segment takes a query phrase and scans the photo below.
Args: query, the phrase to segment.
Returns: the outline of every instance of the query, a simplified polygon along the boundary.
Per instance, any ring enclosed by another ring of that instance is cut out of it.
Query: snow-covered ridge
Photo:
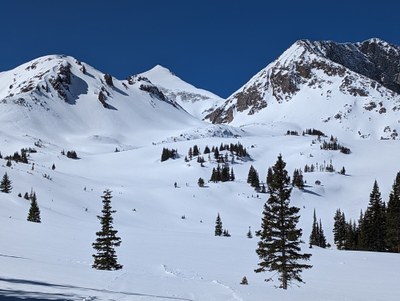
[[[206,116],[214,123],[230,123],[237,126],[253,123],[285,122],[289,120],[297,124],[324,128],[334,126],[360,137],[391,138],[396,138],[400,129],[397,116],[400,102],[400,78],[398,72],[400,68],[400,52],[398,47],[376,39],[372,39],[359,43],[337,43],[330,41],[314,42],[306,40],[298,40],[276,60],[260,71],[241,88],[230,96],[225,103]]]
[[[69,56],[59,55],[49,55],[28,62],[11,70],[0,73],[0,121],[12,130],[20,129],[22,136],[26,134],[46,140],[61,139],[63,143],[84,137],[113,137],[122,145],[129,145],[146,142],[162,141],[170,136],[170,130],[180,134],[182,129],[201,128],[203,123],[186,112],[177,101],[158,86],[142,75],[132,76],[125,80],[119,80],[111,75],[100,71],[83,62]],[[211,93],[197,89],[176,78],[175,82],[180,83],[175,88],[184,87],[188,93],[196,93],[202,97],[217,97]],[[173,76],[170,72],[159,66],[154,68],[151,74],[159,74],[154,78],[168,80],[168,76]],[[220,132],[217,126],[215,132]],[[182,89],[178,93],[185,93]]]
[[[207,113],[218,105],[222,104],[224,100],[220,97],[206,90],[194,87],[194,86],[184,81],[173,73],[168,69],[159,65],[158,65],[148,71],[140,74],[137,76],[142,76],[147,78],[154,84],[170,99],[176,102],[192,115],[199,119],[203,119]]]

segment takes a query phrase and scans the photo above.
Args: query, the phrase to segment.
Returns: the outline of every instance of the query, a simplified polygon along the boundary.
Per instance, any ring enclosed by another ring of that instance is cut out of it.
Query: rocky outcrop
[[[400,48],[377,39],[372,39],[359,43],[338,43],[330,41],[313,42],[306,40],[299,40],[293,45],[275,61],[262,70],[240,89],[226,100],[224,104],[212,110],[205,118],[214,123],[231,123],[237,114],[253,115],[267,108],[270,102],[284,103],[290,100],[305,87],[313,89],[327,89],[319,94],[329,97],[331,90],[326,87],[339,80],[339,89],[342,93],[356,97],[369,97],[371,89],[380,91],[383,87],[391,90],[395,94],[400,93]],[[381,114],[387,111],[382,109]]]

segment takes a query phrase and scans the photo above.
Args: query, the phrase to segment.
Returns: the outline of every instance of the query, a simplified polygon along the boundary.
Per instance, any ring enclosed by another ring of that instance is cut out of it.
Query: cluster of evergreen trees
[[[295,169],[293,173],[292,182],[292,186],[296,187],[302,190],[304,189],[304,182],[303,175],[301,169]]]
[[[337,138],[332,136],[331,135],[330,141],[328,141],[324,140],[321,145],[320,148],[324,150],[339,150],[341,153],[346,154],[350,154],[351,152],[350,148],[346,147],[345,147],[339,143]]]
[[[27,164],[29,163],[28,160],[27,150],[25,149],[21,149],[21,154],[18,153],[20,152],[14,152],[14,154],[12,155],[7,156],[4,158],[8,161],[14,161],[17,163],[23,163]],[[8,163],[7,165],[9,165]]]
[[[319,136],[326,137],[325,133],[324,133],[321,131],[313,128],[311,129],[307,129],[304,131],[303,132],[303,137],[305,134],[310,135]]]
[[[392,188],[387,205],[382,200],[381,195],[377,181],[375,181],[370,195],[369,204],[364,214],[361,212],[358,222],[352,220],[346,221],[345,215],[339,208],[336,212],[334,218],[334,242],[338,249],[353,250],[384,251],[395,252],[400,253],[400,171],[397,175]]]
[[[312,246],[316,246],[324,248],[328,247],[322,226],[321,218],[318,224],[316,214],[315,208],[314,210],[312,230],[309,240],[310,247]]]
[[[226,164],[221,168],[219,164],[218,164],[217,168],[213,168],[212,173],[210,180],[210,181],[215,183],[220,181],[225,182],[230,181],[234,181],[235,179],[233,168],[230,168],[228,164]]]
[[[251,165],[248,173],[247,182],[252,187],[257,191],[261,192],[261,189],[264,193],[265,191],[265,186],[263,183],[263,189],[262,190],[260,185],[259,175],[257,171],[254,167],[255,166]]]
[[[199,147],[196,145],[194,145],[193,148],[191,146],[188,151],[188,156],[189,160],[192,160],[193,157],[196,157],[200,155],[201,153]]]
[[[78,156],[76,151],[74,150],[67,151],[67,152],[66,154],[64,150],[62,150],[61,153],[62,155],[66,155],[68,158],[73,159],[78,159]]]
[[[219,236],[230,237],[229,231],[227,229],[223,229],[222,221],[220,216],[219,213],[218,213],[215,224],[215,236]]]
[[[299,135],[298,131],[292,130],[287,130],[286,135],[291,135],[298,136]]]
[[[176,159],[178,154],[177,150],[173,149],[163,148],[161,158],[161,162],[165,161],[171,158],[172,159]]]
[[[322,164],[317,164],[319,163],[309,165],[307,164],[305,165],[304,170],[305,173],[310,172],[335,172],[335,169],[332,163],[332,160],[331,160],[328,165],[324,160],[324,163]]]

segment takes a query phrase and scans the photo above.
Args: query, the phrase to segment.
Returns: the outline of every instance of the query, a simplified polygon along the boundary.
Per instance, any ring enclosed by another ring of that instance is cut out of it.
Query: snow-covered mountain
[[[299,41],[231,97],[210,116],[215,124],[202,121],[206,109],[221,101],[217,96],[186,83],[160,65],[147,72],[119,80],[71,57],[54,55],[39,58],[0,75],[0,179],[6,172],[12,183],[12,192],[0,194],[0,300],[101,300],[260,301],[266,298],[285,301],[325,300],[330,301],[348,300],[397,301],[399,294],[400,254],[337,250],[333,244],[333,216],[339,207],[346,215],[346,220],[356,221],[368,204],[373,182],[378,181],[383,201],[388,201],[394,178],[400,167],[397,159],[400,143],[395,131],[398,125],[397,47],[375,39],[357,44]],[[258,237],[249,239],[246,234],[260,229],[262,213],[268,194],[258,193],[247,182],[250,165],[258,171],[260,181],[265,182],[268,167],[274,164],[278,154],[282,154],[289,175],[308,164],[318,167],[312,172],[304,172],[305,189],[292,188],[291,204],[300,208],[299,226],[303,231],[302,252],[312,253],[310,263],[314,267],[303,274],[304,283],[284,291],[275,288],[280,282],[264,280],[277,277],[273,272],[253,273],[259,261],[256,251]],[[101,198],[105,189],[111,189],[114,225],[123,243],[115,250],[123,269],[116,271],[100,271],[92,268],[93,243],[100,228]],[[287,130],[302,132],[308,128],[315,128],[335,137],[351,152],[345,153],[321,148],[324,138],[310,135],[286,135]],[[332,248],[309,248],[308,241],[315,211]],[[234,144],[239,142],[245,147],[250,157],[240,159],[228,150],[219,151],[226,162],[204,153],[206,147],[220,149],[221,144]],[[235,180],[215,183],[210,181],[212,169],[227,165],[234,170]],[[40,225],[26,221],[31,202],[22,196],[35,191],[41,217]],[[4,158],[23,149],[28,150],[28,164],[12,161],[10,165]],[[217,214],[221,216],[223,228],[229,230],[231,237],[216,237],[214,233]],[[178,157],[161,162],[160,158],[164,148],[177,150]],[[80,159],[74,160],[63,155],[62,150],[76,150]],[[200,150],[201,156],[189,155],[195,144]],[[358,139],[382,136],[391,140]],[[198,187],[199,178],[205,179],[205,187]],[[250,285],[239,284],[244,275]],[[332,165],[334,170],[327,171],[326,165]],[[346,171],[345,175],[339,173],[343,166]]]
[[[180,105],[188,112],[192,115],[200,119],[202,119],[209,113],[224,101],[222,98],[208,91],[194,87],[194,86],[184,81],[175,75],[169,70],[159,65],[158,65],[148,71],[137,75],[139,76],[147,78],[154,84],[170,99],[177,102]]]
[[[102,143],[124,148],[151,142],[156,143],[167,140],[177,140],[204,136],[235,135],[226,127],[206,125],[186,112],[175,100],[168,97],[156,86],[146,78],[140,76],[130,77],[126,80],[119,80],[71,57],[59,55],[52,55],[39,58],[18,67],[12,70],[0,73],[0,121],[3,125],[2,130],[7,133],[21,129],[21,135],[29,135],[35,138],[51,141],[57,140],[62,143],[78,143],[83,139],[91,140],[97,143]]]
[[[208,115],[207,118],[214,123],[229,123],[236,126],[258,123],[267,124],[274,122],[300,124],[304,126],[326,129],[332,126],[362,138],[370,137],[379,138],[397,138],[400,130],[398,114],[400,107],[400,48],[378,39],[372,39],[359,43],[338,43],[330,41],[314,42],[306,40],[298,40],[276,60],[258,73],[247,83],[227,99],[225,103]]]

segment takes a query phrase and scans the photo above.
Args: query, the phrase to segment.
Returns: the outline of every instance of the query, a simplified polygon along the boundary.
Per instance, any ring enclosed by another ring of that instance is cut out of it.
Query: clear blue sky
[[[35,0],[1,0],[0,26],[1,30],[0,59],[0,71],[8,70],[37,57],[49,54],[64,54],[72,56],[120,79],[148,70],[157,64],[165,66],[181,78],[198,87],[207,89],[223,97],[228,96],[246,82],[257,72],[275,59],[294,42],[299,39],[347,41],[361,41],[374,36],[400,46],[399,14],[400,2],[393,0],[367,0],[363,1],[349,0],[320,1],[309,0],[281,1],[253,0],[240,1],[232,0],[139,0],[71,0],[65,1]]]

